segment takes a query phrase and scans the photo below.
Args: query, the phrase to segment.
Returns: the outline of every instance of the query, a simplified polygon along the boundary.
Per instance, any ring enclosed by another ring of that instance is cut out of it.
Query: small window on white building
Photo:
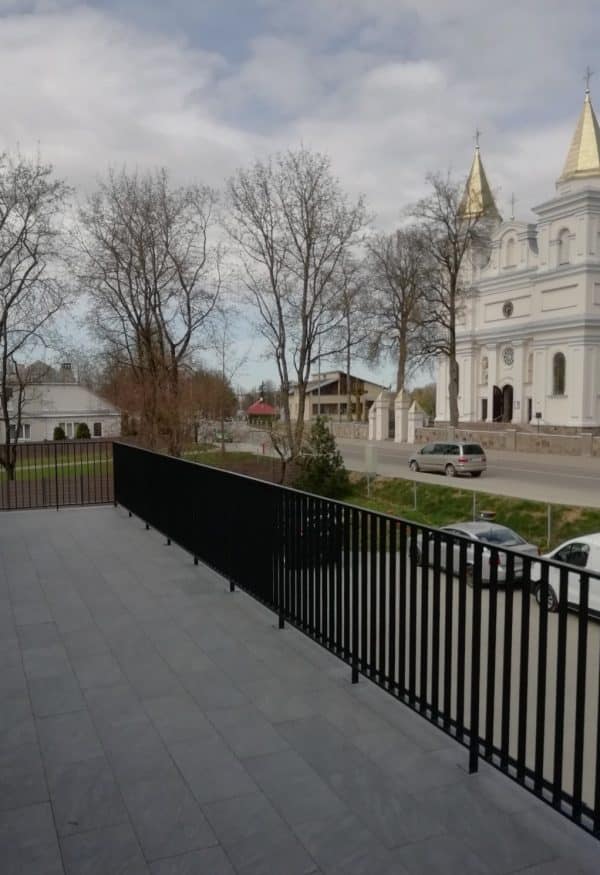
[[[529,353],[527,361],[527,382],[532,384],[533,380],[533,376],[534,358],[533,353]]]
[[[72,438],[73,436],[73,423],[69,421],[66,425],[66,434],[68,438]]]
[[[30,424],[20,424],[18,432],[18,440],[30,440],[31,434]],[[10,434],[11,440],[15,440],[16,435],[17,431],[15,425],[10,425]]]
[[[558,264],[562,265],[570,263],[570,235],[568,229],[563,229],[560,233],[558,239]]]
[[[488,357],[484,356],[481,361],[481,383],[484,385],[488,385],[488,372],[489,368],[488,363]]]
[[[101,437],[102,435],[102,423],[100,422],[95,422],[93,425],[93,436],[96,437]]]

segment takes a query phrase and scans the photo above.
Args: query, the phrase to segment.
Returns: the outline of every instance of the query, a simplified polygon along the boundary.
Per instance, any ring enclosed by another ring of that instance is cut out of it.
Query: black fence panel
[[[11,477],[5,468],[0,467],[0,510],[11,510],[91,505],[113,503],[114,496],[112,441],[91,439],[78,441],[57,441],[37,443],[18,443],[16,450],[16,465]]]
[[[114,444],[115,501],[219,572],[233,586],[241,587],[276,613],[281,627],[290,622],[347,663],[354,683],[362,673],[468,748],[469,769],[474,772],[483,758],[593,834],[600,834],[600,575],[591,568],[580,568],[416,524],[236,474],[172,458],[122,444]]]

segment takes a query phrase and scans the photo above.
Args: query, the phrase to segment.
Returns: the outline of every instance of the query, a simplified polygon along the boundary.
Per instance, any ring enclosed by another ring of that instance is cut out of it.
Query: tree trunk
[[[399,338],[398,345],[397,373],[396,384],[396,392],[398,393],[404,389],[406,374],[407,351],[406,336],[406,331],[401,331]]]
[[[455,355],[449,356],[449,373],[450,377],[448,389],[449,397],[450,420],[450,424],[455,427],[459,424],[458,392],[459,386],[459,370]]]
[[[352,392],[350,371],[351,363],[351,358],[350,343],[348,343],[346,358],[346,379],[347,401],[347,421],[353,421],[352,408]],[[349,339],[349,333],[350,329],[347,325],[347,336]]]

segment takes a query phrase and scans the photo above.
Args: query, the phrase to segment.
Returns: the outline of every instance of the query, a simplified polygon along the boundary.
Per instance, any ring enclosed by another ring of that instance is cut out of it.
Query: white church
[[[538,423],[553,427],[600,428],[600,130],[588,89],[555,196],[534,208],[539,222],[502,221],[483,168],[477,144],[464,198],[494,222],[484,266],[473,267],[472,286],[458,328],[459,412],[460,422]],[[448,383],[448,361],[444,358],[438,362],[436,422],[449,422]]]

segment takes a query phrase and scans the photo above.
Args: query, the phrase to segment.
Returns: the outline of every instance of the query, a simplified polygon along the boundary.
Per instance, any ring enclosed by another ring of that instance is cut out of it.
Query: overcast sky
[[[235,168],[279,148],[301,144],[328,153],[344,186],[352,193],[364,193],[380,228],[393,228],[405,206],[423,193],[426,172],[448,169],[465,176],[472,157],[474,129],[480,128],[482,157],[502,213],[508,216],[511,193],[516,194],[516,217],[532,220],[531,207],[552,196],[582,103],[586,64],[599,71],[590,85],[600,104],[600,23],[597,0],[452,0],[99,0],[0,0],[0,147],[40,151],[71,184],[88,191],[109,165],[167,166],[176,180],[200,180],[218,187]],[[242,381],[248,384],[275,374],[256,345]],[[392,368],[377,373],[385,383],[391,380]]]

